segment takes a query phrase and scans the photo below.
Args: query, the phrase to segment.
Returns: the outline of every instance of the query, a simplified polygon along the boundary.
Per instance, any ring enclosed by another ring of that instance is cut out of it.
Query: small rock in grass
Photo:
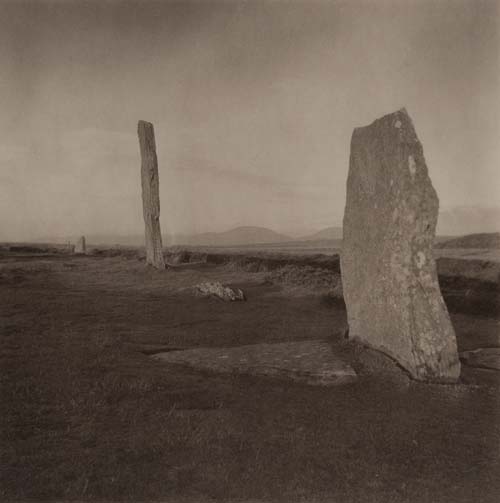
[[[195,287],[200,293],[206,296],[213,295],[225,301],[241,301],[246,300],[244,294],[242,290],[237,288],[233,289],[229,287],[223,285],[219,282],[204,282],[199,284]]]

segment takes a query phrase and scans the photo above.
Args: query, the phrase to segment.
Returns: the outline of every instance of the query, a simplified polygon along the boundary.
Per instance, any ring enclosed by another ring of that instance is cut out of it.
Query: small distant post
[[[141,156],[141,175],[143,214],[145,227],[146,262],[154,267],[158,269],[165,269],[165,264],[163,254],[162,239],[159,219],[160,211],[158,165],[157,158],[153,124],[145,121],[140,120],[138,123],[138,133]]]
[[[86,254],[86,241],[84,236],[81,236],[78,240],[74,249],[74,253],[77,254]]]

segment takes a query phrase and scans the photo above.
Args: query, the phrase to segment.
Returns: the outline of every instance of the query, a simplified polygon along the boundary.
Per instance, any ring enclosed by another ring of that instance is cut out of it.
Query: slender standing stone
[[[84,236],[81,236],[78,240],[76,244],[74,249],[74,253],[79,254],[85,254],[86,252],[86,241]]]
[[[160,214],[159,185],[158,166],[153,124],[141,120],[138,124],[138,132],[141,156],[141,174],[143,213],[145,228],[146,262],[159,269],[164,269],[165,267],[159,218]]]
[[[435,261],[433,255],[433,245],[438,214],[439,201],[428,174],[422,148],[407,111],[403,109],[375,121],[371,125],[355,129],[352,136],[346,205],[343,226],[343,245],[341,257],[342,281],[349,322],[349,336],[382,351],[396,359],[414,378],[422,380],[455,381],[459,376],[460,368],[455,334],[439,288]]]

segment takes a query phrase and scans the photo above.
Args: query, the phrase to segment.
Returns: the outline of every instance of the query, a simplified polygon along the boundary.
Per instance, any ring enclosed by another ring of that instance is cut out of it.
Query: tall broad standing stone
[[[459,377],[460,369],[455,334],[439,288],[436,266],[433,256],[433,244],[438,214],[439,201],[428,174],[421,144],[418,139],[409,115],[403,109],[379,119],[368,126],[355,129],[352,136],[346,205],[343,224],[343,245],[341,257],[342,280],[349,325],[349,336],[386,353],[399,362],[415,379],[426,380],[454,381]]]
[[[74,253],[79,254],[85,254],[86,252],[86,241],[84,236],[81,236],[78,240],[76,244],[74,249]]]
[[[160,214],[159,185],[158,166],[154,133],[153,124],[145,121],[138,121],[138,132],[141,156],[141,173],[143,212],[145,227],[146,262],[159,269],[164,269],[165,267],[159,218]]]

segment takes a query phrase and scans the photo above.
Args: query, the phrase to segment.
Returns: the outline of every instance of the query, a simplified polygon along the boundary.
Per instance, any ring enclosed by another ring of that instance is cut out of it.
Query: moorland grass
[[[489,384],[427,385],[364,372],[361,360],[355,362],[361,375],[357,383],[329,388],[249,376],[209,374],[155,361],[140,350],[149,344],[177,347],[226,346],[285,340],[326,339],[347,356],[353,356],[341,338],[345,324],[345,310],[315,295],[288,295],[280,287],[264,282],[265,276],[203,265],[159,272],[149,269],[136,259],[67,257],[63,260],[44,257],[0,265],[0,297],[1,313],[0,356],[1,379],[0,398],[0,500],[166,501],[449,502],[496,502],[500,493],[500,410],[496,380]],[[189,287],[204,279],[215,279],[245,287],[248,302],[229,304],[193,296]],[[467,320],[467,345],[484,325]],[[488,331],[498,322],[489,322]]]

